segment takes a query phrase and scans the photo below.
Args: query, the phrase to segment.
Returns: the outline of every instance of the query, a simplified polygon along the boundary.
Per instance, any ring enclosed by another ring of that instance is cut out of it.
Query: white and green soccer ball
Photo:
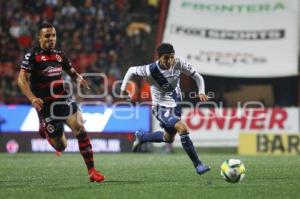
[[[244,165],[241,160],[237,159],[229,159],[225,161],[224,161],[222,165],[221,166],[221,176],[228,182],[232,183],[236,183],[242,181],[245,176],[245,172],[246,170]]]

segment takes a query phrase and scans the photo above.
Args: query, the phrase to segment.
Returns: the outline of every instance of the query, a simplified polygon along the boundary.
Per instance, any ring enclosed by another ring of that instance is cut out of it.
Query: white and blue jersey
[[[153,112],[157,119],[167,126],[174,126],[176,122],[180,120],[181,112],[180,107],[177,106],[178,102],[182,100],[182,96],[180,86],[180,77],[181,73],[191,77],[196,81],[198,88],[198,93],[205,93],[204,81],[200,74],[196,72],[194,68],[191,65],[181,58],[175,57],[175,61],[173,65],[168,69],[162,69],[159,64],[158,60],[155,62],[147,65],[137,66],[130,67],[127,72],[122,83],[121,90],[126,90],[126,86],[132,75],[136,75],[147,79],[150,85],[151,94],[152,98]]]
[[[150,86],[151,93],[152,97],[152,103],[155,107],[155,105],[159,105],[167,107],[175,107],[178,100],[182,101],[181,100],[180,75],[182,73],[195,79],[198,85],[199,93],[205,93],[204,87],[204,83],[203,79],[199,73],[197,73],[193,67],[183,59],[176,57],[174,65],[168,69],[163,69],[159,66],[159,62],[157,61],[153,63],[147,65],[137,66],[130,67],[125,76],[120,90],[126,90],[126,86],[131,76],[134,75],[140,76],[148,79]]]

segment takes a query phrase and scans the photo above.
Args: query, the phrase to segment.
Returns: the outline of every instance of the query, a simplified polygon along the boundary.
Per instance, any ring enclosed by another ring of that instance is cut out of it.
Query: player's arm
[[[209,99],[209,98],[205,93],[205,85],[203,77],[198,73],[196,71],[191,77],[195,80],[198,88],[198,93],[200,101],[208,101]]]
[[[129,95],[127,91],[127,86],[131,78],[135,73],[136,69],[136,67],[130,67],[127,71],[125,75],[122,83],[121,87],[120,91],[121,89],[121,96],[125,98],[129,96]]]
[[[203,77],[194,69],[192,65],[188,63],[184,60],[182,59],[178,59],[181,65],[181,69],[183,73],[193,78],[196,82],[198,89],[198,94],[200,101],[208,101],[209,99],[209,98],[205,93],[205,85]]]
[[[85,88],[90,89],[90,88],[87,82],[75,69],[72,65],[71,61],[69,60],[63,51],[61,53],[62,58],[62,62],[63,70],[71,77],[72,81],[76,82],[77,83],[81,86]]]
[[[149,65],[143,65],[141,66],[133,66],[128,69],[124,77],[121,87],[121,97],[127,98],[129,96],[127,90],[128,83],[129,83],[132,76],[134,75],[142,77],[146,77],[149,76],[150,72],[149,71]]]
[[[70,68],[65,70],[66,73],[70,76],[73,81],[79,84],[85,88],[90,89],[90,88],[86,80],[72,67]]]
[[[29,82],[30,73],[23,69],[21,69],[18,76],[18,85],[23,94],[27,97],[33,106],[39,111],[42,109],[44,103],[42,99],[35,96],[32,91],[30,87]]]

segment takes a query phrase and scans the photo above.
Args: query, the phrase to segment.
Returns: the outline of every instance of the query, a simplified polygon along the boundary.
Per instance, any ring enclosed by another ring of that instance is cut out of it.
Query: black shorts
[[[78,108],[77,104],[75,102],[68,99],[64,99],[66,100],[61,100],[49,103],[48,102],[44,103],[43,107],[40,112],[38,112],[39,117],[40,121],[40,126],[44,128],[43,130],[46,130],[47,133],[50,138],[63,136],[62,135],[64,131],[64,124],[67,119],[72,115],[77,112]]]

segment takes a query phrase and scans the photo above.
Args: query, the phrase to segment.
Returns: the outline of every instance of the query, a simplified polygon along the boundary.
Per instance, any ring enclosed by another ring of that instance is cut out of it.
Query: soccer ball
[[[221,176],[228,182],[232,183],[236,183],[242,181],[245,176],[245,172],[246,170],[244,165],[241,160],[237,159],[230,159],[225,161],[224,161],[222,165],[221,166]]]

